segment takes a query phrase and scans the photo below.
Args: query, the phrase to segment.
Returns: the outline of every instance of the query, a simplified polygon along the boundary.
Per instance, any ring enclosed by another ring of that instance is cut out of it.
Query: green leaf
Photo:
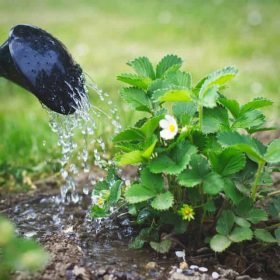
[[[260,98],[258,97],[249,102],[245,104],[241,107],[241,113],[247,112],[253,110],[264,107],[272,105],[274,103],[270,100],[265,98]]]
[[[128,206],[128,213],[133,216],[137,216],[138,210],[135,204],[131,204],[129,205]]]
[[[264,157],[265,157],[265,160],[270,163],[279,163],[280,161],[280,139],[274,139],[268,146],[267,151]]]
[[[235,77],[238,71],[237,70],[237,69],[231,66],[228,66],[216,71],[208,75],[201,87],[199,92],[199,96],[202,97],[207,90],[212,87],[215,86],[219,89],[223,86],[229,81]]]
[[[140,163],[143,162],[144,158],[143,160],[142,154],[143,152],[139,150],[135,150],[127,153],[122,154],[117,160],[118,164],[121,166]]]
[[[119,180],[115,182],[110,189],[110,194],[108,200],[109,203],[112,204],[118,202],[118,200],[119,200],[121,196],[121,192],[122,182],[123,181]]]
[[[152,81],[150,78],[136,75],[132,74],[122,74],[118,76],[117,77],[118,80],[126,83],[132,86],[143,89],[147,89],[151,83]]]
[[[182,234],[186,232],[187,227],[187,223],[183,220],[181,218],[176,212],[175,214],[171,208],[169,211],[165,211],[160,213],[160,218],[159,223],[162,225],[171,225],[173,228],[172,232],[173,232],[176,234]]]
[[[143,248],[143,247],[146,242],[146,241],[143,240],[138,237],[137,237],[133,239],[132,242],[129,243],[129,248],[132,249],[139,249]]]
[[[165,240],[160,241],[162,242],[155,242],[151,241],[150,244],[151,247],[157,252],[162,254],[166,253],[170,250],[172,243],[172,241],[167,239]]]
[[[242,169],[243,169],[246,163],[245,155],[242,152],[232,148],[227,148],[219,154],[214,154],[212,153],[210,157],[213,168],[216,172],[223,176],[226,176],[234,174],[238,172]]]
[[[263,209],[255,208],[251,208],[253,209],[250,209],[246,216],[247,219],[254,224],[256,224],[262,221],[264,221],[268,220],[268,216],[265,210]]]
[[[280,244],[280,228],[279,228],[274,231],[275,237],[278,243],[279,246]]]
[[[245,227],[250,228],[251,226],[251,225],[246,219],[239,217],[235,216],[235,223],[240,226],[243,227]]]
[[[247,216],[247,214],[253,206],[253,203],[251,199],[246,197],[242,199],[238,204],[235,209],[235,213],[238,215],[246,218]]]
[[[192,142],[198,149],[201,153],[209,154],[206,151],[207,145],[210,144],[211,139],[210,141],[211,136],[209,134],[208,136],[204,134],[200,131],[196,130],[192,130],[191,132]],[[211,146],[210,151],[213,151]],[[213,137],[212,138],[213,140]]]
[[[271,202],[269,203],[268,208],[269,213],[272,217],[272,218],[280,220],[280,196],[273,198]]]
[[[161,174],[154,174],[150,172],[148,168],[146,168],[141,171],[140,179],[141,177],[141,182],[143,185],[150,186],[155,189],[155,192],[158,193],[162,192],[164,189],[164,182],[163,178]]]
[[[239,104],[236,100],[228,99],[224,97],[220,97],[219,99],[219,103],[223,105],[226,109],[228,109],[234,118],[237,118],[239,114],[240,110],[240,108]]]
[[[172,207],[174,201],[174,197],[172,193],[168,191],[157,195],[153,200],[151,203],[151,205],[154,209],[159,210],[166,210]]]
[[[130,88],[125,88],[121,89],[120,94],[123,99],[132,107],[139,111],[151,112],[151,107],[150,102],[145,92],[142,90],[138,88],[132,87],[128,87]]]
[[[101,181],[100,181],[95,184],[93,194],[92,192],[93,196],[95,192],[98,192],[103,190],[107,190],[109,189],[109,185],[107,181],[105,180]]]
[[[200,148],[201,151],[209,155],[214,151],[218,153],[223,151],[223,149],[219,142],[217,141],[216,134],[207,134],[209,135],[204,135],[204,143],[205,143],[203,147],[202,145],[202,149]],[[203,144],[203,142],[202,143],[199,145]],[[202,140],[203,141],[203,138]]]
[[[151,95],[158,90],[167,89],[173,86],[172,85],[169,80],[163,79],[165,80],[159,79],[155,79],[157,80],[153,80],[151,84],[149,85],[148,90],[147,90],[150,95]]]
[[[216,107],[216,103],[218,96],[218,94],[217,87],[215,86],[208,88],[204,93],[203,97],[201,97],[201,103],[203,107],[212,108]]]
[[[224,181],[222,177],[218,174],[214,172],[212,172],[208,174],[204,180],[203,184],[203,188],[204,192],[208,194],[213,195],[217,194],[223,190],[224,186]]]
[[[178,177],[178,183],[183,186],[188,187],[192,187],[196,185],[200,184],[207,175],[209,172],[209,167],[208,162],[205,158],[200,155],[193,155],[190,162],[190,168],[189,168],[181,173]]]
[[[212,109],[206,107],[203,111],[202,128],[202,132],[206,134],[210,133],[214,133],[224,128],[228,128],[229,126],[227,110],[221,107],[217,107]]]
[[[267,170],[265,169],[262,174],[260,180],[259,184],[263,186],[271,186],[275,183],[273,183],[273,178],[270,170]]]
[[[162,102],[186,102],[191,101],[191,93],[192,93],[190,89],[182,88],[176,88],[172,89],[168,89],[164,91],[161,91],[160,96],[159,95],[158,97],[156,92],[155,95],[157,99],[157,101]]]
[[[255,127],[259,127],[265,123],[265,116],[260,112],[256,110],[251,110],[253,111],[247,111],[243,113],[240,113],[239,117],[233,122],[232,127],[233,128],[239,128],[250,129]]]
[[[150,159],[151,156],[153,152],[158,140],[156,136],[155,136],[151,138],[146,142],[146,144],[142,153],[142,157],[147,160]]]
[[[213,251],[217,252],[221,252],[228,248],[231,244],[232,243],[230,239],[224,235],[216,234],[215,237],[214,235],[210,241],[210,246]]]
[[[197,151],[195,147],[188,142],[184,141],[179,143],[171,150],[169,154],[165,154],[165,153],[160,154],[155,158],[150,161],[149,168],[151,172],[155,173],[178,174],[184,169],[189,162],[191,158],[192,155]]]
[[[133,184],[133,185],[129,187],[127,191],[125,192],[125,196],[126,200],[130,203],[137,203],[142,202],[154,197],[157,194],[155,190],[151,187],[142,185],[143,184]]]
[[[143,76],[150,77],[148,78],[154,79],[155,77],[155,75],[153,67],[149,59],[148,58],[143,56],[135,59],[132,61],[128,62],[128,65],[132,66],[138,75]]]
[[[204,178],[199,177],[197,173],[190,171],[185,171],[179,175],[178,178],[178,183],[182,186],[189,187],[193,187],[201,183],[203,179]]]
[[[147,228],[143,228],[141,229],[139,234],[138,235],[139,238],[148,242],[148,241],[157,240],[159,238],[159,234],[158,233],[154,228],[149,227]]]
[[[174,103],[172,109],[174,114],[178,119],[182,116],[187,115],[190,117],[193,117],[197,110],[197,107],[195,103],[193,102],[186,102],[188,103],[182,102],[177,102],[179,103]]]
[[[93,205],[91,209],[91,217],[94,218],[103,218],[108,216],[109,215],[107,210],[106,208],[102,208],[97,205]]]
[[[256,238],[257,239],[266,243],[273,243],[277,242],[277,241],[268,230],[264,229],[256,229],[254,233]]]
[[[182,64],[183,63],[182,59],[175,55],[166,55],[158,64],[156,68],[156,77],[159,78],[163,77],[166,72],[171,69],[177,70]]]
[[[166,75],[166,80],[170,83],[175,86],[182,87],[186,88],[191,89],[191,87],[192,79],[190,73],[189,73],[178,71],[174,72],[171,72]]]
[[[136,128],[131,128],[124,130],[119,133],[118,134],[114,136],[113,141],[114,142],[116,143],[121,142],[140,141],[142,141],[145,137],[145,136],[141,131],[140,129]]]
[[[215,213],[217,208],[216,207],[214,201],[211,200],[211,201],[206,202],[206,204],[204,204],[203,208],[206,212],[211,213],[213,213],[211,214]]]
[[[263,155],[263,145],[255,139],[254,139],[247,135],[243,135],[236,132],[226,131],[228,132],[223,132],[219,133],[217,137],[220,144],[225,147],[233,147],[247,154],[252,160],[257,162],[262,161],[264,160]]]
[[[154,132],[159,126],[159,124],[160,120],[164,118],[164,115],[161,114],[148,119],[145,123],[141,126],[140,131],[148,138],[152,136]]]
[[[251,240],[253,236],[253,234],[252,230],[248,227],[235,227],[234,229],[229,236],[228,236],[231,241],[236,242],[241,242],[245,240]]]
[[[224,192],[226,195],[235,205],[239,203],[243,197],[242,193],[238,190],[235,184],[232,180],[228,178],[224,178]]]
[[[223,235],[228,235],[231,231],[234,224],[235,218],[235,217],[232,211],[228,210],[224,210],[219,218],[217,222],[216,228],[217,232]]]
[[[152,212],[150,208],[144,208],[140,210],[138,215],[137,216],[137,224],[142,224],[148,221],[153,216]]]

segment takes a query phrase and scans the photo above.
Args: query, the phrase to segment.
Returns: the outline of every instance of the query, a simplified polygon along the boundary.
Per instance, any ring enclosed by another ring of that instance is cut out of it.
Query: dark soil
[[[88,209],[90,202],[87,196],[80,194],[81,198],[78,204],[69,203],[64,205],[59,202],[58,188],[49,182],[38,191],[12,196],[1,196],[1,213],[6,215],[14,221],[20,234],[29,237],[35,238],[50,252],[51,260],[48,266],[40,273],[31,276],[21,273],[14,274],[13,278],[18,280],[29,279],[43,279],[47,280],[56,279],[175,279],[212,279],[209,275],[188,270],[182,271],[178,270],[180,261],[173,252],[164,256],[159,256],[155,253],[147,249],[141,250],[130,250],[127,246],[134,233],[127,216],[123,213],[116,213],[112,219],[102,221],[92,221],[88,216]],[[250,277],[262,277],[262,279],[280,279],[280,256],[279,247],[274,247],[263,250],[252,244],[243,249],[243,255],[232,251],[219,255],[215,255],[206,247],[193,252],[186,259],[189,265],[193,264],[206,267],[211,271],[215,270],[225,276],[219,279],[254,279]]]
[[[14,273],[13,279],[21,280],[42,279],[46,280],[67,279],[102,279],[106,280],[115,279],[160,279],[187,280],[212,279],[211,272],[216,270],[221,275],[220,279],[244,280],[249,279],[267,279],[272,280],[280,279],[280,253],[279,246],[273,246],[265,249],[256,243],[249,243],[241,249],[233,248],[222,254],[215,254],[207,247],[186,253],[186,261],[189,266],[193,264],[208,268],[208,273],[202,273],[188,269],[184,263],[184,270],[180,269],[181,260],[176,257],[174,251],[161,257],[149,249],[137,250],[128,249],[128,243],[135,234],[134,230],[126,213],[115,213],[112,218],[101,221],[91,219],[88,214],[90,202],[89,195],[84,195],[80,189],[80,201],[76,204],[71,203],[63,204],[59,201],[59,188],[56,182],[51,180],[38,182],[37,189],[26,193],[14,194],[4,194],[0,192],[0,214],[4,214],[14,221],[20,235],[34,238],[44,246],[51,256],[51,260],[46,268],[41,272],[34,275],[29,275],[22,273]],[[85,183],[85,177],[81,173],[78,181],[81,188]],[[262,140],[270,141],[272,134],[262,134]],[[92,170],[97,177],[105,174],[97,170]],[[133,176],[134,170],[127,172]]]

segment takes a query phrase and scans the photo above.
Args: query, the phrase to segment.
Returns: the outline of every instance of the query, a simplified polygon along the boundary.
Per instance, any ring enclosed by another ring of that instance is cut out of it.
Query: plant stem
[[[280,194],[280,190],[275,190],[277,191],[274,191],[270,193],[267,194],[267,196],[273,196],[279,194]]]
[[[266,227],[266,229],[271,229],[280,227],[280,223],[276,223],[278,224],[274,224],[270,226]]]
[[[258,167],[254,182],[251,189],[251,197],[255,202],[256,198],[257,192],[261,177],[262,173],[265,163],[265,161],[261,161],[258,163]]]
[[[203,106],[201,105],[200,104],[198,109],[199,119],[199,127],[202,132],[202,128],[203,116]]]

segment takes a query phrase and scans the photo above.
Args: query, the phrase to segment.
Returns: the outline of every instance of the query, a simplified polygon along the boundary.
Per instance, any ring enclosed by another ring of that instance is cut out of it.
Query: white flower
[[[162,129],[160,132],[161,139],[162,138],[166,140],[169,140],[174,138],[178,132],[178,126],[176,120],[173,116],[167,115],[166,115],[164,119],[160,120],[160,122],[159,124]]]

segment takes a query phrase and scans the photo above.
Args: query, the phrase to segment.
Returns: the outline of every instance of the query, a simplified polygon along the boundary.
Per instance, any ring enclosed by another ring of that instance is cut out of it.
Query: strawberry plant
[[[279,170],[280,156],[280,139],[274,140],[266,146],[253,136],[256,132],[274,129],[265,127],[265,115],[259,110],[273,104],[270,100],[263,98],[256,98],[242,105],[236,100],[228,98],[223,92],[228,83],[237,75],[237,69],[230,66],[214,72],[194,84],[190,73],[180,70],[183,60],[175,55],[167,55],[154,68],[148,58],[140,57],[128,63],[136,73],[119,75],[117,79],[128,85],[120,90],[121,98],[130,105],[132,110],[143,112],[143,117],[136,122],[134,126],[125,129],[116,135],[113,140],[117,151],[115,161],[118,166],[135,165],[139,167],[139,178],[126,187],[116,175],[109,175],[106,180],[98,183],[93,193],[95,200],[92,210],[93,217],[102,217],[110,214],[111,206],[126,203],[128,210],[139,229],[139,233],[129,246],[139,248],[147,244],[160,253],[168,252],[175,240],[195,240],[199,242],[206,241],[215,252],[223,251],[233,244],[255,239],[260,242],[275,244],[280,243],[280,191],[273,187],[272,173]]]

